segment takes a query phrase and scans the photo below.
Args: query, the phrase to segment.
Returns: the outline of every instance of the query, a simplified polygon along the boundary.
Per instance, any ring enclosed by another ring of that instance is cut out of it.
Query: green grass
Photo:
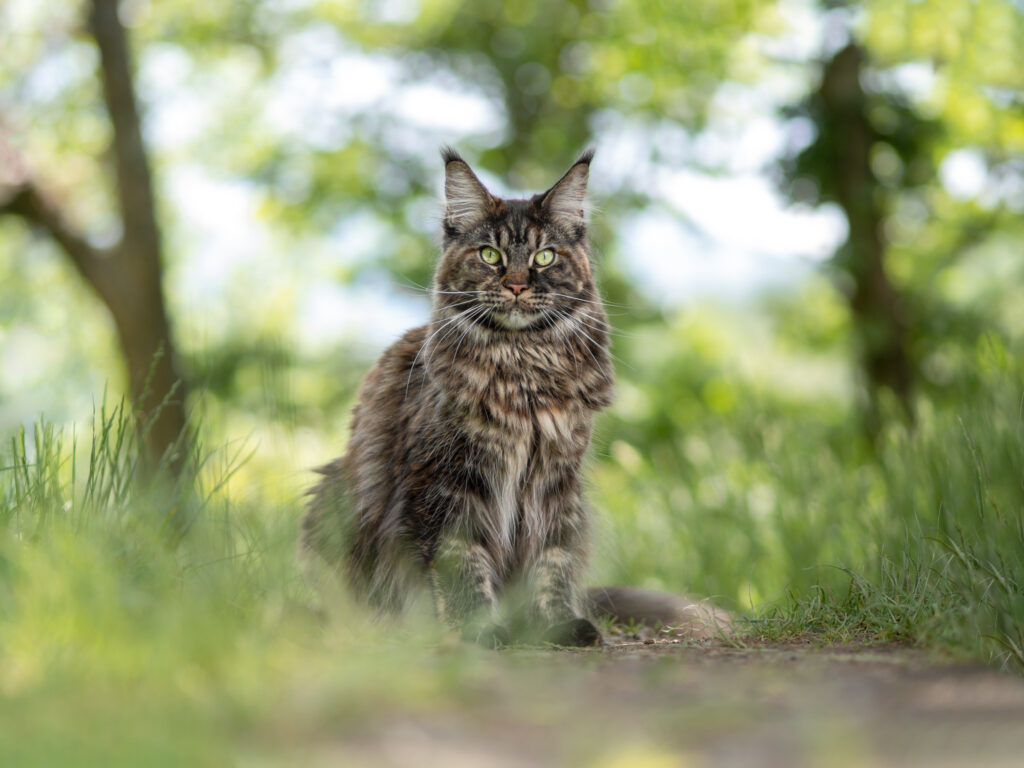
[[[974,358],[973,385],[938,405],[922,397],[913,429],[894,418],[873,447],[864,438],[850,413],[820,397],[806,403],[792,402],[729,370],[701,370],[702,360],[668,359],[648,370],[643,392],[645,407],[616,411],[603,424],[596,471],[592,472],[594,499],[607,514],[597,578],[606,583],[636,583],[717,598],[746,617],[753,633],[773,637],[812,633],[826,639],[874,638],[935,645],[1024,671],[1024,373],[1013,357],[987,343]],[[729,408],[716,410],[701,382],[726,380],[734,391]]]
[[[0,575],[0,764],[9,765],[143,765],[220,765],[244,743],[314,727],[324,719],[339,717],[354,728],[368,711],[414,709],[448,696],[451,661],[441,657],[424,659],[410,649],[439,646],[437,628],[412,626],[397,635],[360,617],[339,616],[326,626],[310,608],[311,598],[293,566],[297,504],[276,507],[267,503],[234,504],[223,486],[245,454],[234,448],[192,454],[182,480],[142,476],[129,415],[120,407],[98,414],[92,436],[77,442],[46,424],[37,426],[31,439],[15,436],[0,477]]]
[[[272,498],[260,490],[260,476],[242,466],[252,447],[236,442],[218,448],[196,447],[178,481],[141,474],[129,414],[121,407],[99,412],[89,433],[76,436],[43,423],[11,440],[0,471],[0,764],[216,765],[278,755],[282,764],[300,760],[307,745],[358,735],[366,724],[388,717],[474,710],[491,681],[516,686],[523,702],[558,685],[558,678],[511,658],[453,645],[432,622],[384,626],[353,609],[340,609],[326,622],[319,617],[293,563],[299,497]],[[913,641],[1024,670],[1024,430],[1021,373],[1008,363],[985,372],[985,387],[956,407],[923,407],[915,430],[892,426],[872,459],[852,426],[822,410],[781,409],[771,398],[743,395],[729,413],[697,420],[670,396],[648,408],[646,417],[614,415],[601,426],[590,495],[604,522],[594,569],[595,581],[650,584],[718,598],[744,616],[751,636],[771,639],[810,633],[825,640],[869,639]],[[676,418],[693,419],[686,431],[670,426]]]

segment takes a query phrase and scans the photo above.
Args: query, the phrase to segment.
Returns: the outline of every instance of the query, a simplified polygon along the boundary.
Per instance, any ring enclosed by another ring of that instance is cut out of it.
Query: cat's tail
[[[697,640],[728,636],[732,633],[732,619],[729,613],[712,605],[708,602],[647,589],[624,587],[594,587],[587,590],[586,597],[588,611],[591,615],[610,618],[621,624],[641,624],[652,628],[665,630],[678,637]]]

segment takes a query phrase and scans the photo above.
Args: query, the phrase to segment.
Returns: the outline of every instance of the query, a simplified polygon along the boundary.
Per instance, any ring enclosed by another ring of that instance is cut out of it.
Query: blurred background
[[[211,486],[245,523],[240,532],[225,522],[227,554],[207,561],[248,564],[225,591],[249,594],[238,627],[278,610],[300,586],[290,560],[309,470],[342,452],[356,384],[385,345],[428,317],[427,289],[437,254],[443,143],[457,147],[497,195],[528,194],[551,185],[587,145],[597,148],[590,183],[597,272],[615,332],[618,399],[598,423],[587,482],[599,520],[592,581],[640,584],[710,596],[770,631],[848,632],[937,642],[1024,664],[1024,512],[1021,414],[1024,326],[1024,8],[1014,0],[704,0],[674,3],[657,0],[121,0],[2,0],[0,24],[0,433],[12,437],[14,463],[42,467],[47,423],[85,434],[100,407],[134,391],[141,409],[159,413],[144,440],[159,454],[190,420],[198,444],[252,455]],[[23,638],[15,682],[30,679],[39,644],[54,642],[43,619],[15,613],[0,636]],[[8,480],[4,513],[18,542],[30,534],[19,508],[56,503]],[[171,583],[197,578],[199,567],[178,552],[166,563]],[[107,586],[130,617],[138,594],[114,579]],[[274,566],[250,590],[256,552]],[[52,468],[68,477],[83,453]]]
[[[342,452],[356,385],[385,345],[429,316],[427,292],[438,250],[443,143],[457,147],[497,195],[528,194],[551,185],[585,146],[597,148],[590,181],[597,272],[613,326],[619,397],[598,423],[586,479],[598,526],[590,583],[635,584],[701,595],[737,612],[743,631],[756,638],[882,639],[928,644],[1024,670],[1024,7],[1015,0],[517,0],[1,0],[0,18],[0,749],[12,764],[187,764],[225,765],[216,757],[291,749],[324,729],[389,712],[481,704],[504,663],[386,647],[382,658],[366,649],[367,617],[322,628],[293,562],[296,528],[311,469]],[[168,486],[139,481],[139,457],[171,447]],[[613,737],[596,725],[571,754],[589,755]],[[140,434],[118,401],[131,395],[147,426]],[[529,679],[532,692],[557,683],[559,673]]]

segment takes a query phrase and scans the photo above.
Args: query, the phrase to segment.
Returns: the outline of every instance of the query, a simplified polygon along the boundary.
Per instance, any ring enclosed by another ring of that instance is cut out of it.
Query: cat
[[[603,636],[588,614],[595,608],[622,618],[654,606],[661,622],[685,609],[671,598],[618,589],[583,591],[579,583],[587,561],[590,515],[582,497],[581,464],[588,447],[595,414],[613,401],[614,372],[609,353],[609,327],[595,282],[588,238],[585,196],[593,150],[585,151],[552,187],[527,199],[503,199],[491,194],[459,154],[447,147],[442,152],[445,176],[442,252],[431,289],[432,309],[429,323],[408,332],[386,350],[363,381],[354,411],[347,454],[324,467],[302,523],[300,557],[309,566],[327,567],[363,601],[384,612],[398,612],[424,587],[429,589],[438,616],[469,639],[492,645],[507,644],[511,638],[501,599],[515,590],[521,593],[526,626],[537,628],[545,641],[572,646],[600,645]]]

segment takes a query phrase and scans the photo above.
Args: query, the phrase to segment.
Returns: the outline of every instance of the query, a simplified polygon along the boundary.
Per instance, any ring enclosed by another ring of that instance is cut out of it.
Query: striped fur
[[[525,201],[493,197],[457,153],[446,149],[446,209],[442,255],[434,279],[430,323],[408,332],[383,354],[361,385],[347,454],[323,468],[302,526],[301,555],[309,568],[333,571],[362,599],[383,611],[399,611],[422,588],[430,589],[438,613],[451,624],[474,634],[489,622],[499,622],[499,598],[514,585],[523,586],[534,624],[572,629],[555,637],[562,642],[595,642],[586,622],[579,580],[587,557],[588,514],[581,494],[580,465],[589,444],[594,413],[611,402],[614,375],[608,353],[608,327],[592,274],[583,202],[591,154],[584,154],[554,187]],[[554,263],[540,269],[531,259],[544,248],[556,252]],[[500,251],[501,262],[491,266],[480,257],[483,246]],[[507,285],[527,286],[518,296]]]

